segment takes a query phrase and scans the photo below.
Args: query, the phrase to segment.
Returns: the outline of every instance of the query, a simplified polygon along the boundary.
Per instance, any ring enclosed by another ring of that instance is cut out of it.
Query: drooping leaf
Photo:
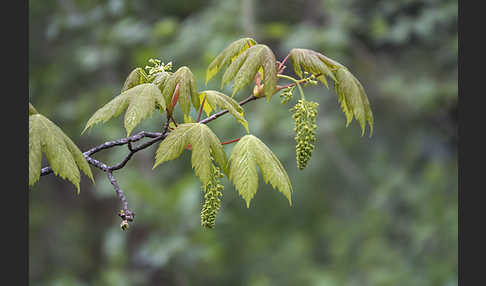
[[[295,72],[300,78],[303,78],[302,67],[306,71],[314,75],[327,87],[329,87],[325,76],[329,77],[335,81],[336,79],[332,71],[337,68],[342,66],[342,65],[329,59],[323,55],[319,53],[312,50],[306,49],[294,48],[289,53],[291,62]]]
[[[206,85],[212,77],[218,73],[221,68],[226,67],[237,57],[243,52],[250,47],[256,44],[256,41],[251,38],[243,38],[233,42],[218,55],[214,59],[210,64],[207,69],[206,74]]]
[[[366,120],[370,128],[370,136],[372,135],[373,129],[373,116],[367,96],[362,85],[355,76],[351,74],[345,66],[315,51],[307,49],[292,49],[290,52],[290,57],[295,72],[299,77],[303,76],[301,66],[306,71],[317,76],[320,81],[328,87],[325,75],[334,80],[334,89],[341,107],[346,117],[346,126],[349,125],[353,118],[356,118],[360,124],[362,131],[362,135],[365,133]]]
[[[156,152],[156,158],[153,169],[164,162],[175,159],[180,156],[190,143],[192,155],[191,159],[193,168],[196,176],[198,176],[203,184],[207,184],[211,179],[212,161],[214,160],[221,167],[224,172],[227,172],[227,160],[226,155],[220,141],[207,125],[199,123],[184,123],[177,126],[160,144]]]
[[[345,67],[339,69],[335,72],[336,76],[335,91],[338,96],[338,100],[340,103],[344,113],[346,114],[347,121],[346,126],[348,126],[352,119],[356,118],[360,124],[363,136],[364,134],[367,121],[370,128],[370,136],[372,135],[373,127],[373,117],[368,99],[364,90],[361,84]]]
[[[229,66],[223,75],[222,80],[222,88],[234,78],[232,97],[245,86],[251,83],[255,78],[256,73],[263,67],[263,93],[269,101],[275,91],[277,80],[277,65],[274,54],[268,46],[260,44],[256,44],[245,51],[234,60]]]
[[[212,90],[207,90],[199,94],[201,105],[203,101],[205,102],[203,108],[207,115],[209,116],[212,110],[216,110],[218,108],[228,110],[229,113],[234,116],[237,121],[241,123],[247,132],[249,133],[248,123],[244,117],[244,112],[243,108],[239,104],[239,103],[232,98],[220,92]]]
[[[156,85],[160,90],[162,93],[164,88],[166,80],[170,77],[171,74],[165,71],[161,71],[153,75],[154,76],[154,80],[153,78],[152,83]]]
[[[369,136],[371,137],[373,133],[373,129],[374,119],[371,109],[369,101],[365,91],[361,83],[353,76],[357,85],[358,85],[360,91],[360,95],[363,103],[364,104],[365,114],[366,119],[370,128],[370,134]]]
[[[239,194],[245,199],[248,208],[251,201],[258,189],[258,182],[257,165],[260,170],[265,183],[270,183],[273,188],[277,188],[288,200],[291,206],[291,196],[292,188],[290,180],[285,170],[279,160],[267,146],[259,139],[252,135],[244,135],[234,147],[230,156],[229,163],[229,178],[233,183]]]
[[[172,101],[172,97],[176,88],[177,84],[179,84],[179,91],[178,103],[182,112],[188,116],[190,112],[190,107],[191,99],[193,105],[196,110],[198,109],[200,105],[197,91],[196,82],[193,75],[191,71],[188,67],[184,66],[179,68],[176,72],[169,76],[165,81],[165,85],[162,93],[167,103],[171,103]],[[169,104],[168,105],[169,112],[172,112],[173,106]]]
[[[121,90],[121,93],[135,86],[148,82],[147,77],[148,79],[148,77],[142,68],[138,67],[139,68],[136,68],[131,72],[130,73],[126,79],[123,86]]]
[[[87,161],[81,151],[61,129],[46,117],[38,113],[29,116],[29,185],[32,186],[39,180],[41,169],[42,153],[44,153],[54,174],[70,181],[75,185],[79,193],[80,189],[79,185],[80,181],[80,168],[94,183],[94,179]]]
[[[145,83],[134,87],[123,92],[105,105],[94,113],[87,123],[83,131],[83,133],[89,128],[100,122],[106,122],[112,118],[117,117],[124,111],[126,110],[124,118],[124,125],[127,132],[127,136],[129,136],[132,130],[144,119],[148,116],[152,116],[153,111],[157,108],[163,111],[166,109],[166,103],[158,87],[151,83]]]

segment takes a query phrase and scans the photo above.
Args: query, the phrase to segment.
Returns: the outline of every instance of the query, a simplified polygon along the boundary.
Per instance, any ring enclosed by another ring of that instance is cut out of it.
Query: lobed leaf
[[[166,80],[169,78],[171,74],[165,71],[162,71],[155,74],[154,73],[154,78],[152,81],[152,83],[156,85],[160,90],[162,93],[165,86]]]
[[[275,92],[277,81],[277,65],[275,56],[268,46],[261,44],[256,44],[245,51],[234,60],[229,66],[223,75],[222,82],[222,88],[229,82],[234,79],[233,90],[232,97],[245,86],[251,83],[255,78],[256,73],[261,69],[263,69],[263,91],[268,101]]]
[[[305,71],[315,75],[327,88],[328,86],[326,75],[335,81],[336,79],[332,71],[338,67],[343,66],[338,63],[334,62],[337,65],[331,64],[331,60],[319,53],[312,50],[306,49],[294,48],[289,53],[293,68],[296,74],[301,78],[303,78],[302,67],[303,67]]]
[[[230,97],[220,92],[212,90],[207,90],[199,94],[201,105],[203,101],[205,102],[203,108],[207,115],[209,116],[212,110],[216,110],[216,108],[224,109],[228,111],[240,124],[242,124],[248,134],[249,132],[248,123],[244,117],[244,111],[237,101]]]
[[[193,75],[191,71],[187,66],[183,66],[165,80],[165,85],[162,94],[167,104],[172,102],[172,97],[176,88],[177,84],[179,84],[179,91],[178,103],[182,112],[188,116],[190,112],[190,108],[191,100],[193,105],[196,110],[198,109],[200,105],[197,91],[196,82]],[[169,112],[172,112],[173,106],[170,104],[168,105]]]
[[[290,180],[285,170],[279,160],[267,146],[259,139],[252,135],[244,135],[234,147],[230,156],[229,178],[233,183],[239,194],[245,199],[248,208],[251,201],[258,189],[258,176],[256,166],[260,168],[265,183],[270,183],[274,189],[277,188],[288,200],[291,206],[291,196],[292,188]]]
[[[364,134],[367,121],[370,128],[370,136],[372,135],[373,127],[373,117],[368,99],[364,90],[360,82],[345,68],[341,68],[336,71],[336,77],[337,81],[335,85],[335,91],[338,96],[338,100],[340,103],[344,113],[346,114],[347,121],[346,126],[348,126],[352,119],[356,118],[360,124],[363,136]]]
[[[325,77],[326,76],[330,77],[335,83],[334,89],[342,110],[345,114],[346,118],[346,126],[349,125],[353,118],[356,118],[360,124],[363,136],[367,121],[370,128],[370,136],[372,135],[373,129],[373,116],[367,96],[361,83],[349,71],[345,66],[315,51],[307,49],[292,49],[289,54],[295,72],[299,77],[303,78],[302,68],[306,71],[317,76],[318,79],[328,88],[328,84]]]
[[[41,169],[42,153],[45,154],[50,166],[54,173],[64,179],[67,179],[75,185],[79,193],[80,189],[79,185],[80,181],[80,168],[94,183],[94,179],[87,161],[81,151],[61,129],[46,117],[38,113],[29,116],[29,185],[31,186],[39,180]]]
[[[166,109],[166,102],[162,96],[162,94],[157,86],[151,83],[144,83],[131,88],[123,92],[105,105],[94,113],[88,121],[83,131],[83,133],[89,128],[100,122],[104,123],[112,118],[117,117],[125,110],[124,125],[127,132],[127,136],[129,136],[133,129],[144,119],[148,116],[152,116],[153,111],[157,108],[163,111]]]
[[[126,79],[123,86],[121,90],[121,93],[133,87],[144,83],[148,83],[148,77],[145,72],[142,68],[139,67],[132,70]]]
[[[206,85],[212,77],[218,73],[221,68],[226,67],[236,58],[247,49],[256,44],[256,41],[251,38],[243,38],[233,42],[218,55],[214,59],[209,65],[206,72]]]
[[[212,161],[216,161],[223,171],[227,173],[227,158],[221,143],[217,136],[211,130],[207,125],[199,123],[185,123],[179,125],[162,141],[157,150],[153,169],[164,162],[178,158],[190,143],[192,153],[191,162],[196,176],[198,176],[203,184],[209,183],[211,179]]]

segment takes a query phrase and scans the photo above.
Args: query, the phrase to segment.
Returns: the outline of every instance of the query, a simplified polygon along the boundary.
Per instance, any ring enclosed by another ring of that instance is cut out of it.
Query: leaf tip
[[[87,124],[83,130],[82,130],[81,134],[82,136],[85,132],[86,131],[87,131],[89,127]]]
[[[155,162],[152,168],[153,171],[159,164],[156,163],[158,162]]]

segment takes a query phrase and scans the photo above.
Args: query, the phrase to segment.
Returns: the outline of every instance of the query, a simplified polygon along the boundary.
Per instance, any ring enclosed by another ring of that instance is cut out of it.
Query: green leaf
[[[349,125],[353,118],[356,118],[360,124],[363,136],[365,131],[367,121],[370,128],[370,136],[372,135],[373,129],[373,116],[367,96],[361,83],[349,71],[345,66],[315,51],[307,49],[292,49],[290,52],[290,58],[295,72],[299,77],[303,77],[301,66],[306,71],[316,75],[321,75],[318,78],[327,88],[328,86],[325,76],[331,77],[334,81],[334,89],[341,107],[346,117],[346,126]]]
[[[154,76],[153,79],[152,83],[159,87],[162,93],[165,86],[166,81],[170,76],[171,74],[167,72],[163,71],[162,71],[152,75]]]
[[[162,94],[168,104],[169,111],[172,112],[172,108],[171,104],[173,95],[176,88],[177,84],[179,84],[179,92],[178,103],[182,112],[189,117],[190,110],[190,106],[191,100],[193,105],[196,110],[198,109],[200,105],[197,91],[196,82],[193,75],[191,71],[188,67],[184,66],[180,68],[166,79],[164,88]]]
[[[106,122],[112,118],[117,117],[125,110],[124,125],[127,132],[127,136],[129,136],[132,130],[144,119],[148,116],[152,116],[153,111],[157,108],[163,111],[166,109],[166,103],[158,87],[151,83],[145,83],[134,87],[123,92],[105,105],[94,113],[92,117],[88,121],[83,131],[83,133],[89,128],[100,122]]]
[[[184,123],[193,123],[195,122],[193,118],[189,115],[184,114]]]
[[[346,126],[348,126],[352,119],[356,118],[360,124],[363,136],[364,134],[367,121],[370,128],[370,136],[372,135],[373,129],[373,116],[367,96],[360,82],[344,67],[339,69],[335,72],[336,76],[335,92],[338,94],[338,102],[340,102],[343,111],[346,115],[347,121]]]
[[[257,42],[251,38],[243,38],[233,42],[218,55],[210,64],[207,69],[206,74],[206,85],[212,77],[218,73],[221,68],[226,67],[236,58],[247,49],[253,45]]]
[[[203,104],[203,109],[205,112],[208,117],[215,108],[212,108],[210,104],[205,101],[206,94],[207,93],[203,92],[199,94],[200,103]]]
[[[135,86],[148,82],[147,77],[148,79],[148,77],[142,68],[138,67],[139,68],[136,68],[130,73],[126,79],[124,84],[121,90],[121,93]]]
[[[257,44],[246,50],[231,63],[223,75],[222,82],[222,88],[229,82],[234,79],[233,90],[232,97],[245,86],[251,83],[254,79],[257,72],[263,67],[263,91],[268,101],[275,92],[277,81],[277,65],[274,54],[268,46],[260,44]]]
[[[251,201],[258,189],[258,176],[256,166],[258,166],[266,183],[270,182],[273,188],[277,188],[288,200],[291,206],[291,196],[292,188],[290,180],[285,170],[279,160],[267,146],[259,139],[252,135],[244,135],[234,147],[230,156],[229,178],[235,186],[239,194],[245,199],[248,208]]]
[[[75,185],[79,193],[80,189],[79,185],[80,181],[80,168],[94,183],[94,179],[87,161],[81,151],[61,129],[46,117],[40,114],[34,114],[29,117],[29,186],[33,185],[39,180],[41,169],[42,153],[44,153],[54,174],[70,181]]]
[[[328,84],[325,75],[336,81],[336,79],[332,71],[337,68],[343,66],[336,62],[335,62],[321,54],[312,50],[296,48],[291,50],[289,54],[295,73],[301,78],[303,78],[303,75],[301,67],[306,71],[314,75],[328,88]]]
[[[220,92],[212,90],[207,90],[199,94],[201,105],[205,96],[205,102],[203,108],[209,117],[211,111],[217,108],[228,110],[228,111],[237,121],[241,123],[247,132],[249,133],[248,123],[244,117],[244,112],[243,108],[239,104],[239,103],[232,98]]]
[[[218,138],[207,125],[199,123],[185,123],[179,125],[162,141],[157,150],[155,163],[153,169],[164,162],[175,159],[180,156],[190,143],[192,154],[192,166],[196,176],[198,176],[203,184],[209,183],[211,179],[212,161],[216,161],[223,171],[227,173],[227,159],[222,144]]]

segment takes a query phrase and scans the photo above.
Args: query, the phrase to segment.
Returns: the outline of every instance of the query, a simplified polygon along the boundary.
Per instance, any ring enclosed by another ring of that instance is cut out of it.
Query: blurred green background
[[[296,96],[288,105],[281,105],[278,94],[268,103],[257,101],[244,106],[251,131],[270,147],[285,166],[294,187],[292,208],[282,195],[262,182],[249,210],[225,177],[222,207],[212,231],[199,226],[202,195],[198,179],[191,173],[190,152],[151,171],[157,144],[135,155],[125,168],[114,173],[137,216],[127,232],[120,231],[119,202],[105,174],[94,167],[95,185],[83,175],[80,196],[71,184],[53,175],[43,177],[29,192],[29,279],[31,285],[314,285],[324,286],[341,285],[457,285],[458,263],[457,86],[457,1],[421,0],[380,1],[362,0],[295,0],[291,1],[221,0],[208,1],[47,0],[29,2],[29,99],[38,110],[56,123],[84,150],[106,141],[125,137],[121,116],[80,136],[89,116],[119,92],[128,73],[137,66],[144,67],[150,57],[173,62],[175,68],[188,65],[197,77],[198,90],[219,89],[221,73],[205,87],[205,69],[212,59],[231,42],[247,35],[272,48],[278,59],[283,59],[291,48],[312,48],[346,65],[365,86],[375,118],[374,137],[360,136],[359,124],[355,121],[347,128],[335,94],[321,86],[305,88],[307,98],[319,102],[317,145],[308,167],[301,172],[296,168],[293,123],[288,108],[296,102]],[[230,117],[224,117],[209,124],[221,140],[229,140],[244,135],[244,129]],[[98,153],[95,157],[110,164],[117,163],[127,152],[125,146]],[[134,130],[158,131],[164,118],[158,114]],[[251,90],[247,88],[235,97],[241,101]],[[228,155],[233,145],[224,145]],[[223,92],[230,93],[231,84]]]

